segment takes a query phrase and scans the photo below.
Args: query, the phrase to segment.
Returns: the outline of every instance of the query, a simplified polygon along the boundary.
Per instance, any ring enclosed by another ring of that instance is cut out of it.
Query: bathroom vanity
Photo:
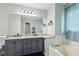
[[[48,54],[49,45],[51,44],[53,37],[54,36],[44,35],[40,35],[38,36],[28,36],[14,37],[6,37],[6,36],[2,39],[0,39],[2,43],[0,43],[0,48],[1,46],[0,50],[4,52],[5,53],[1,53],[0,51],[1,55],[10,56],[21,56],[28,55],[36,53],[41,53],[47,56]]]
[[[45,35],[46,29],[45,31],[46,27],[42,24],[44,24],[44,18],[40,17],[37,17],[33,16],[35,17],[31,16],[24,15],[14,14],[9,14],[9,28],[8,33],[5,38],[2,39],[1,37],[0,51],[2,49],[3,51],[3,45],[5,47],[4,50],[5,57],[6,56],[18,56],[27,55],[35,53],[41,52],[47,55],[49,54],[47,54],[48,52],[49,45],[50,41],[49,43],[51,36],[53,39],[53,36],[46,34]],[[21,37],[18,37],[19,36]]]
[[[15,56],[26,55],[34,53],[43,52],[44,52],[44,38],[40,38],[42,37],[38,38],[22,38],[18,39],[20,38],[14,39],[9,39],[5,40],[5,54],[9,56]]]

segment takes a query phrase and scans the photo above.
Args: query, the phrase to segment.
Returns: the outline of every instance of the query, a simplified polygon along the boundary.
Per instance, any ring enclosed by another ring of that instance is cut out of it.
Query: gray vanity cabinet
[[[35,38],[33,39],[32,40],[32,53],[40,52],[43,51],[43,39],[41,38],[37,38],[39,39]]]
[[[17,40],[19,39],[15,40],[6,40],[5,45],[5,51],[6,55],[11,56],[15,56],[22,55],[22,40]]]
[[[16,56],[22,55],[22,40],[15,40],[14,45],[14,47],[15,51],[14,49],[15,55]]]
[[[44,47],[43,43],[44,45],[43,40],[43,38],[40,38],[36,40],[37,42],[36,46],[37,48],[38,53],[39,52],[43,51]]]
[[[44,42],[43,38],[28,38],[30,39],[27,38],[25,39],[15,39],[9,40],[5,40],[5,51],[6,55],[11,56],[15,56],[26,55],[39,52],[43,52],[44,48],[44,47],[43,43],[44,44],[43,40]]]
[[[6,40],[5,43],[5,55],[12,56],[14,55],[14,43],[13,45],[14,41],[15,40]]]
[[[31,39],[23,39],[22,41],[23,51],[23,55],[30,54],[31,54]]]
[[[37,49],[37,45],[36,47],[37,43],[36,39],[32,39],[32,44],[31,42],[32,46],[32,53],[34,53],[38,52]]]

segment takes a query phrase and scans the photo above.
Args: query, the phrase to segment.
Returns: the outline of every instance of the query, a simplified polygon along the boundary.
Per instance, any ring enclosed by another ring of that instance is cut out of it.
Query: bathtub
[[[79,56],[79,46],[75,45],[59,45],[61,46],[54,47],[50,46],[49,49],[49,56]]]

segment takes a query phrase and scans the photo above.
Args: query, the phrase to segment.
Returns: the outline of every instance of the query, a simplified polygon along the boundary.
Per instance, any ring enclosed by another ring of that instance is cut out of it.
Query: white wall
[[[55,4],[53,2],[49,8],[48,12],[47,13],[47,17],[46,26],[47,24],[46,28],[46,30],[47,28],[46,33],[53,36],[54,34],[55,36]],[[45,46],[46,44],[45,49],[45,55],[48,56],[49,54],[49,46],[52,45],[51,41],[52,43],[52,39],[50,38],[45,40]],[[48,24],[50,21],[51,19],[53,21],[53,25],[48,25]]]
[[[57,3],[55,5],[55,38],[51,41],[55,44],[66,44],[67,42],[66,40],[65,42],[65,37],[63,33],[64,33],[64,5]]]
[[[9,26],[8,28],[9,24],[9,14],[14,14],[18,13],[16,14],[21,13],[18,11],[22,8],[27,9],[34,9],[32,10],[36,11],[36,15],[41,16],[39,17],[44,17],[45,18],[47,14],[47,11],[38,9],[36,9],[28,7],[22,6],[11,4],[5,3],[1,3],[0,6],[0,35],[8,35],[9,33]]]
[[[63,25],[64,23],[62,22],[65,22],[61,20],[65,20],[62,18],[64,18],[63,14],[64,16],[63,12],[64,14],[64,6],[59,4],[55,4],[53,3],[50,7],[48,11],[47,20],[47,24],[48,24],[50,20],[52,20],[54,24],[52,25],[47,25],[47,30],[47,34],[55,35],[55,38],[50,39],[46,40],[47,45],[46,43],[47,46],[45,51],[48,52],[44,54],[49,55],[48,53],[49,51],[49,46],[55,44],[67,44],[68,43],[66,39],[65,41],[65,36],[62,34],[64,26],[63,28]],[[54,31],[57,30],[57,33]],[[59,28],[54,28],[57,27]],[[58,29],[59,29],[59,30],[58,31]],[[62,23],[63,23],[63,24],[62,24]]]
[[[54,35],[55,35],[55,4],[54,3],[52,4],[51,5],[49,9],[47,15],[48,13],[47,18],[47,34]],[[50,21],[51,19],[53,21],[53,25],[48,25],[48,24]]]
[[[47,26],[43,26],[42,29],[43,33],[46,34],[47,34]],[[47,17],[45,18],[43,18],[43,24],[47,25]]]

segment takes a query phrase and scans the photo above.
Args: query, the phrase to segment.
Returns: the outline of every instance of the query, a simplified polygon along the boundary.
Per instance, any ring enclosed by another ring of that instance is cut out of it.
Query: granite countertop
[[[30,38],[42,38],[46,39],[49,38],[53,38],[53,36],[44,35],[46,36],[42,35],[44,36],[40,35],[38,36],[27,36],[15,37],[11,37],[5,38],[5,40],[14,39],[19,39]]]
[[[27,36],[15,37],[8,37],[7,39],[7,36],[0,36],[0,50],[1,48],[5,43],[5,40],[10,40],[19,39],[32,38],[42,38],[47,39],[54,38],[54,36],[46,35],[41,35],[37,36]]]

